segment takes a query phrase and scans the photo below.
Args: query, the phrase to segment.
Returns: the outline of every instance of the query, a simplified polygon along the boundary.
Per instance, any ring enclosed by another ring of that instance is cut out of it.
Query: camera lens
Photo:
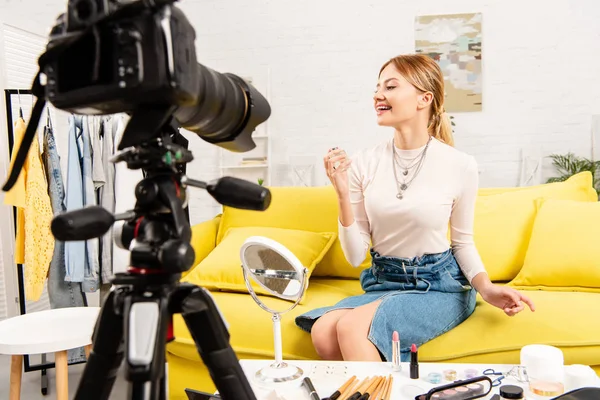
[[[230,78],[202,65],[198,64],[198,75],[200,82],[198,101],[195,107],[189,109],[184,123],[180,120],[187,129],[196,132],[200,132],[204,138],[216,138],[236,129],[242,122],[248,109],[244,92],[241,87]]]
[[[250,150],[256,146],[250,137],[256,127],[270,116],[270,106],[264,97],[253,87],[236,75],[230,74],[222,74],[198,63],[197,72],[199,83],[198,100],[194,106],[182,107],[175,112],[175,117],[184,128],[197,134],[204,140],[210,143],[217,144],[231,151],[241,152]]]

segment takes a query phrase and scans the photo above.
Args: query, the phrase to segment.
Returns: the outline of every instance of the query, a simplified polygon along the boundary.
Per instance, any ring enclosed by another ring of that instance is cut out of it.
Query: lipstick
[[[401,361],[400,346],[400,342],[399,333],[396,331],[394,331],[392,337],[392,370],[395,371],[401,371],[401,366],[400,359]]]
[[[411,346],[410,370],[410,378],[413,379],[417,379],[420,377],[419,376],[418,354],[416,345],[413,343]]]

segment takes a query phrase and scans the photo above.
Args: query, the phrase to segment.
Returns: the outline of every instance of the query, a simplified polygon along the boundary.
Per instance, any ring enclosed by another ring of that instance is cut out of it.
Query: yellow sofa
[[[420,347],[420,361],[432,362],[518,363],[521,347],[532,342],[558,346],[563,350],[566,364],[580,363],[590,365],[600,373],[600,260],[600,233],[593,238],[595,226],[600,226],[600,211],[597,194],[592,185],[592,175],[586,172],[578,174],[563,182],[520,188],[480,188],[475,215],[475,241],[491,279],[496,282],[515,286],[532,298],[538,309],[533,313],[527,310],[514,317],[506,317],[502,311],[487,304],[479,296],[475,312],[463,324]],[[249,295],[230,281],[242,282],[238,248],[226,240],[229,232],[243,232],[234,228],[255,228],[258,233],[264,227],[322,234],[327,238],[333,233],[333,239],[319,244],[324,250],[312,255],[313,267],[305,300],[282,319],[283,355],[285,359],[318,359],[308,334],[294,324],[294,317],[313,308],[331,304],[347,296],[362,293],[357,277],[371,263],[369,258],[358,268],[351,267],[344,258],[337,235],[337,201],[332,187],[272,187],[272,204],[266,212],[245,211],[225,207],[222,215],[193,227],[193,244],[196,251],[196,266],[181,279],[209,288],[229,327],[231,344],[240,359],[274,358],[272,326],[269,314],[258,307]],[[166,347],[169,366],[169,390],[171,399],[185,399],[185,387],[211,392],[215,388],[206,369],[202,363],[181,317],[177,315],[174,320],[176,339]],[[231,256],[236,264],[231,271]],[[270,297],[270,302],[285,302]],[[245,229],[247,235],[255,229]]]

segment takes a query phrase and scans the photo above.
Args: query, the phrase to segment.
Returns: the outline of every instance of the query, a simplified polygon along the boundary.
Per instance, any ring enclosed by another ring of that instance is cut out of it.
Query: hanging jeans
[[[48,274],[47,288],[51,308],[79,307],[86,306],[87,302],[85,296],[82,292],[81,283],[64,281],[66,272],[64,250],[64,242],[55,241],[54,251]],[[46,127],[44,131],[43,146],[43,158],[48,184],[48,192],[51,202],[54,216],[65,211],[64,199],[65,193],[60,164],[60,160],[55,141],[54,135],[51,127]],[[69,350],[68,355],[68,362],[85,361],[85,353],[83,348]]]

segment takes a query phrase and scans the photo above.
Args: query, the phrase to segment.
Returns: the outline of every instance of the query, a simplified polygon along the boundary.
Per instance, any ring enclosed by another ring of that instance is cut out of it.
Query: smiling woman
[[[438,65],[432,58],[424,56],[405,56],[392,59],[382,66],[380,73],[380,82],[374,95],[377,112],[377,124],[384,126],[393,126],[410,122],[423,124],[426,120],[428,134],[451,146],[454,144],[450,121],[443,107],[444,93],[444,86],[443,77]],[[424,107],[419,101],[428,103],[429,107]]]
[[[338,230],[343,253],[351,265],[358,266],[364,261],[370,248],[372,266],[362,271],[360,281],[364,294],[345,298],[334,305],[315,309],[297,317],[296,322],[299,327],[310,332],[317,353],[324,359],[340,359],[354,361],[390,361],[392,357],[391,336],[396,330],[401,338],[401,361],[408,362],[412,343],[419,346],[460,324],[475,310],[477,290],[483,299],[511,316],[523,310],[526,303],[533,310],[534,306],[529,299],[514,289],[492,284],[473,241],[474,210],[478,187],[478,170],[475,158],[453,148],[451,125],[444,111],[444,83],[441,71],[436,62],[424,55],[403,55],[391,59],[382,66],[373,100],[378,125],[394,128],[394,137],[349,158],[341,148],[331,149],[324,158],[324,166],[338,196],[339,210]],[[448,225],[451,233],[451,245],[447,239]]]

